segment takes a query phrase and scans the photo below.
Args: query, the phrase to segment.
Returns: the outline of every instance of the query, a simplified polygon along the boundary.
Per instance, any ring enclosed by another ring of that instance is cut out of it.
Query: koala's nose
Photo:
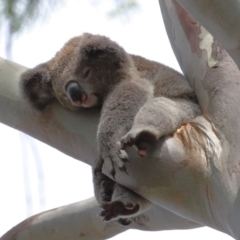
[[[82,103],[85,99],[86,101],[87,96],[86,94],[78,82],[74,81],[70,81],[66,86],[66,91],[69,97],[72,101],[73,102],[78,105]]]

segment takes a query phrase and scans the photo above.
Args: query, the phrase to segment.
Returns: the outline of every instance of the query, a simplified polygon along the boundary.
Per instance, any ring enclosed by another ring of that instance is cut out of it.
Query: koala
[[[101,107],[101,114],[97,132],[97,140],[99,155],[93,174],[96,198],[103,208],[101,215],[105,221],[117,219],[124,225],[130,224],[129,218],[139,215],[147,209],[152,203],[120,185],[101,173],[103,165],[109,175],[115,179],[115,168],[127,172],[126,165],[129,158],[124,148],[135,145],[140,156],[144,157],[148,149],[161,137],[172,133],[178,128],[201,113],[193,90],[182,74],[162,64],[135,55],[129,54],[115,42],[104,36],[87,34],[70,39],[56,55],[50,60],[24,72],[21,76],[20,82],[23,95],[36,110],[43,111],[56,99],[65,107],[76,112],[79,108]]]

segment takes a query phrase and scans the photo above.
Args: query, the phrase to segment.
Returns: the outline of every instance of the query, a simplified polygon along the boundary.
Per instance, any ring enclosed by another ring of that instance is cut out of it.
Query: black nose
[[[71,99],[72,101],[76,103],[80,103],[85,100],[86,96],[87,96],[86,94],[78,82],[74,81],[70,81],[66,86],[66,90],[68,95]]]

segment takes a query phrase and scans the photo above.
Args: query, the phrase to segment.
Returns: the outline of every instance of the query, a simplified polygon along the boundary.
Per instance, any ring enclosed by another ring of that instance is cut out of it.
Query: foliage
[[[139,6],[137,0],[115,0],[115,8],[114,8],[107,14],[111,17],[116,17],[120,16],[127,15],[134,10],[136,10]]]
[[[1,22],[5,22],[8,24],[9,32],[12,35],[19,32],[25,28],[23,27],[26,27],[32,24],[38,19],[44,18],[62,1],[60,0],[0,0],[0,20]]]
[[[24,29],[34,24],[37,20],[46,19],[48,18],[50,14],[54,11],[57,6],[66,1],[67,0],[0,0],[0,22],[5,24],[0,25],[0,30],[2,30],[1,27],[6,26],[7,32],[5,36],[6,42],[6,50],[8,58],[12,59],[11,58],[12,39],[15,34],[20,33]],[[138,8],[137,0],[112,0],[113,5],[113,9],[108,12],[109,16],[114,18],[123,16],[127,16],[129,13]],[[94,2],[99,4],[99,1]]]
[[[0,22],[3,23],[0,27],[6,26],[7,34],[5,35],[6,43],[6,53],[8,58],[11,59],[12,39],[14,35],[20,32],[24,29],[34,24],[38,20],[42,19],[46,19],[50,13],[52,13],[55,8],[65,0],[0,0]]]
[[[46,19],[49,14],[53,12],[56,7],[60,3],[65,0],[0,0],[0,21],[8,24],[9,34],[12,35],[19,32],[25,28],[35,23],[39,19]],[[137,0],[114,0],[114,8],[107,14],[112,17],[116,17],[127,14],[138,7]]]

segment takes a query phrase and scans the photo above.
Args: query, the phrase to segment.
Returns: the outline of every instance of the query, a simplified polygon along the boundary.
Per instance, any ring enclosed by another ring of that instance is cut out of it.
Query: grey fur
[[[23,73],[21,77],[21,88],[23,93],[35,109],[43,111],[55,97],[62,105],[72,110],[77,110],[82,107],[93,107],[98,106],[102,107],[100,120],[97,133],[99,156],[94,173],[100,178],[94,177],[95,193],[97,199],[104,209],[101,216],[106,220],[136,216],[145,210],[151,205],[148,201],[114,182],[101,173],[103,163],[107,171],[114,177],[116,168],[126,171],[125,162],[129,159],[124,149],[128,146],[137,145],[139,155],[144,156],[148,148],[152,146],[161,136],[173,133],[178,128],[201,113],[196,101],[195,93],[182,75],[174,70],[159,63],[134,55],[127,54],[121,46],[106,37],[86,33],[81,36],[73,38],[67,42],[61,50],[51,60]]]

